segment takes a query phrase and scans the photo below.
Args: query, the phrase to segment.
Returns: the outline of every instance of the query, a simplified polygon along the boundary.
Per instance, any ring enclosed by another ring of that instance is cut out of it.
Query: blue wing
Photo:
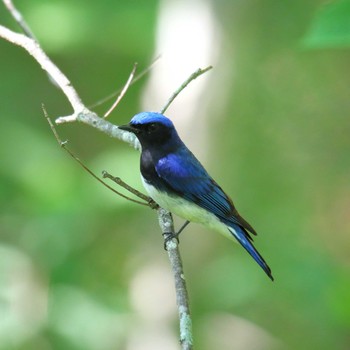
[[[224,192],[221,188],[209,175],[201,164],[188,149],[183,149],[179,152],[169,154],[158,161],[155,167],[157,173],[161,180],[165,181],[167,186],[167,190],[181,196],[187,200],[194,203],[216,215],[222,222],[230,226],[235,224],[240,226],[254,234],[256,234],[255,230],[241,217],[235,208],[231,200]],[[248,237],[251,238],[247,233]]]

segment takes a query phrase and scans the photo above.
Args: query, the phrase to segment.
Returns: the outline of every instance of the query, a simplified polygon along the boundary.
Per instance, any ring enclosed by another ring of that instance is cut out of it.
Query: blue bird
[[[163,208],[187,220],[185,224],[178,233],[190,222],[200,223],[223,234],[230,239],[235,238],[260,266],[273,281],[271,270],[263,258],[255,248],[251,234],[256,235],[256,232],[248,222],[240,216],[232,201],[212,178],[197,159],[181,140],[171,120],[159,113],[151,112],[143,112],[134,116],[128,125],[120,126],[118,128],[135,134],[141,144],[142,150],[140,164],[142,182],[146,190],[152,199]]]

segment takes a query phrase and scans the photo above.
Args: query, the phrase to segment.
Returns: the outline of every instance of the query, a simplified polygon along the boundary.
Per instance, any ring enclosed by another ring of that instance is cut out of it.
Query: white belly
[[[219,232],[230,239],[234,238],[230,232],[225,224],[224,224],[213,214],[195,204],[190,202],[183,198],[176,196],[170,196],[158,191],[155,187],[147,183],[141,175],[143,184],[150,197],[158,204],[163,208],[171,212],[184,219],[192,222],[196,222],[208,227]]]

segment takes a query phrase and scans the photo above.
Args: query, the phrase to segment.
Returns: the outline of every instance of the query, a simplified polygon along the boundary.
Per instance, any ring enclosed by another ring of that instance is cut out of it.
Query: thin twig
[[[143,70],[137,75],[133,78],[130,84],[130,86],[137,82],[138,81],[146,74],[152,69],[155,64],[160,58],[161,56],[159,55],[152,61],[150,65]],[[121,88],[116,91],[101,99],[93,104],[88,106],[89,109],[92,109],[96,107],[105,103],[116,96],[121,92],[123,88]]]
[[[104,118],[107,118],[110,114],[116,107],[124,96],[128,89],[134,77],[136,71],[137,65],[137,63],[135,63],[132,70],[126,83],[122,89],[121,93],[118,96],[116,100],[109,110],[104,114]]]
[[[209,66],[203,69],[199,68],[188,77],[175,92],[174,92],[165,105],[161,110],[160,113],[163,114],[174,100],[181,92],[181,91],[185,89],[189,83],[197,78],[201,75],[212,69],[212,66]]]
[[[54,125],[49,117],[47,112],[44,106],[42,104],[42,110],[43,108],[44,115],[47,120],[54,135],[58,143],[74,160],[78,162],[79,165],[93,177],[107,188],[125,199],[141,205],[153,207],[149,202],[148,198],[144,199],[145,201],[146,202],[142,202],[129,197],[121,193],[110,186],[105,182],[101,179],[94,173],[67,147],[68,141],[62,141],[59,136],[57,131]]]
[[[153,201],[154,200],[150,197],[145,195],[141,192],[135,189],[126,183],[119,177],[115,177],[110,174],[106,171],[102,171],[102,174],[103,178],[108,178],[120,186],[124,188],[131,193],[143,200],[147,202],[152,209],[158,209],[159,207],[157,203]]]

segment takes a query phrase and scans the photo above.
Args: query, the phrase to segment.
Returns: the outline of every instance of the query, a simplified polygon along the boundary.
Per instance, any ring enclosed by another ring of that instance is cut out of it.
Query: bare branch
[[[171,240],[166,240],[168,234],[173,234],[174,232],[173,220],[171,214],[162,208],[158,208],[158,215],[159,223],[165,239],[166,248],[173,272],[175,284],[176,295],[178,310],[180,325],[180,340],[183,350],[189,350],[193,348],[192,325],[189,304],[189,300],[186,283],[184,275],[182,261],[177,242],[175,237]]]
[[[81,122],[95,128],[113,138],[121,140],[129,144],[134,148],[141,151],[141,146],[138,140],[134,134],[120,129],[115,125],[111,123],[106,120],[99,117],[95,113],[88,110],[85,110],[84,112],[64,117],[60,117],[56,119],[55,123],[58,124],[68,123],[75,122]]]
[[[72,115],[60,117],[56,119],[56,124],[60,124],[74,122],[81,122],[97,129],[114,138],[119,139],[130,144],[135,148],[140,150],[140,145],[134,134],[118,129],[118,127],[99,117],[85,106],[68,79],[48,57],[30,32],[24,31],[31,37],[14,32],[3,26],[0,26],[0,37],[18,46],[22,47],[33,57],[56,83],[68,99],[74,111]],[[180,323],[180,337],[182,348],[188,350],[192,349],[192,328],[189,308],[187,291],[181,259],[176,240],[174,239],[166,242],[166,247],[174,275],[177,300]],[[159,223],[163,233],[174,233],[173,221],[170,213],[159,207],[158,212]],[[174,93],[162,110],[164,112],[183,89],[193,80],[210,69],[212,67],[208,67],[204,69],[199,69],[190,76]],[[93,173],[66,147],[65,142],[61,141],[50,119],[47,117],[51,127],[59,144],[87,171],[100,182],[105,183]],[[14,14],[14,7],[11,7],[12,2],[8,0],[3,0],[10,12]],[[21,15],[16,14],[14,17],[18,23],[22,23],[22,30],[24,21]],[[141,202],[130,199],[137,203]],[[142,203],[145,206],[150,204]],[[104,184],[109,188],[108,184]]]
[[[189,83],[197,78],[201,75],[212,69],[212,66],[209,66],[203,69],[198,69],[189,76],[173,94],[169,99],[166,104],[162,109],[160,112],[161,114],[165,114],[164,113],[170,105],[181,92],[181,91],[185,89]]]
[[[109,115],[116,107],[124,96],[132,81],[134,77],[136,71],[137,65],[137,63],[135,63],[127,81],[123,88],[121,92],[114,103],[109,110],[105,113],[104,118],[107,118]]]

